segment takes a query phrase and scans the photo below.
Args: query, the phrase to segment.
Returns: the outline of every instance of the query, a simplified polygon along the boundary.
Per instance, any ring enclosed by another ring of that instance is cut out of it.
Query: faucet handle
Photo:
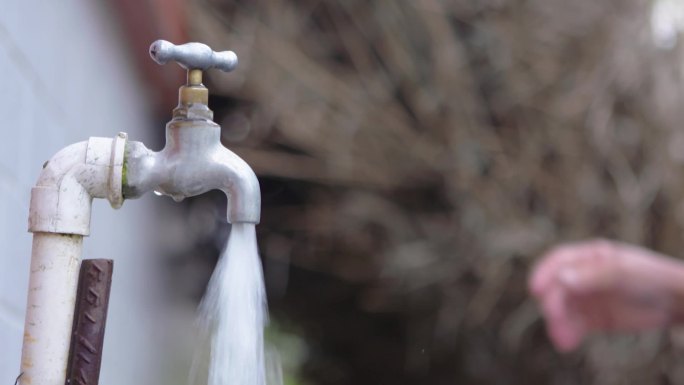
[[[193,42],[180,45],[176,45],[166,40],[156,40],[150,47],[150,55],[154,61],[161,65],[165,64],[170,61],[176,61],[180,66],[189,71],[194,70],[206,70],[212,68],[216,68],[226,72],[232,71],[237,66],[238,62],[237,56],[234,52],[230,51],[215,52],[208,46],[204,44]]]

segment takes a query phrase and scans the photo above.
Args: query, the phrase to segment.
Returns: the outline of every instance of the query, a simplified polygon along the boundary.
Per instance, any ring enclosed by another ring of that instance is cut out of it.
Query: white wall
[[[95,136],[113,137],[119,130],[128,132],[130,138],[140,140],[152,130],[145,92],[136,81],[139,77],[113,14],[104,1],[76,1],[0,0],[0,161],[0,384],[12,384],[18,374],[31,240],[26,230],[30,190],[44,162],[65,145]],[[147,240],[153,236],[154,210],[150,197],[137,201],[127,201],[121,210],[114,212],[105,201],[95,201],[92,222],[92,237],[86,240],[84,258],[114,258],[114,280],[106,334],[101,383],[110,383],[158,384],[159,336],[155,324],[162,321],[154,318],[159,280],[150,272],[155,251]]]

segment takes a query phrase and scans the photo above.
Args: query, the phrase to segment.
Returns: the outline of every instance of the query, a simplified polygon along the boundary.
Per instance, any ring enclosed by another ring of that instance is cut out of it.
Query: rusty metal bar
[[[80,271],[69,359],[67,369],[66,385],[98,385],[99,377],[106,320],[112,279],[113,261],[106,259],[83,260]]]

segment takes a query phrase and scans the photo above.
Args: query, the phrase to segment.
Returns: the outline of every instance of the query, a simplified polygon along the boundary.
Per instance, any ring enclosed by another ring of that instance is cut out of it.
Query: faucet
[[[220,144],[220,126],[213,122],[213,113],[208,107],[208,90],[202,83],[202,71],[213,68],[231,72],[237,65],[237,57],[232,51],[216,52],[204,44],[190,43],[178,46],[163,40],[158,40],[150,46],[150,55],[159,64],[175,61],[187,70],[187,83],[179,89],[179,103],[173,112],[173,119],[166,125],[166,145],[161,152],[152,152],[139,142],[129,142],[126,147],[124,162],[125,177],[123,183],[123,198],[136,198],[151,190],[171,197],[177,201],[214,189],[222,190],[228,197],[227,219],[231,223],[243,222],[258,223],[260,215],[260,194],[258,181],[252,169],[238,156]]]
[[[174,61],[187,70],[187,82],[179,89],[179,103],[166,127],[166,146],[159,152],[150,151],[142,142],[130,141],[125,133],[120,133],[113,138],[94,138],[67,146],[46,162],[31,195],[29,214],[29,231],[33,233],[31,265],[22,351],[20,383],[26,385],[63,385],[65,380],[83,238],[89,235],[92,198],[107,198],[113,208],[119,208],[126,199],[138,198],[150,190],[169,196],[178,201],[215,189],[222,190],[228,197],[227,220],[231,223],[258,223],[260,219],[260,188],[256,176],[248,164],[220,143],[220,126],[213,122],[213,113],[208,106],[208,90],[202,83],[203,71],[213,68],[228,72],[237,66],[237,57],[232,51],[216,52],[206,45],[198,43],[178,45],[159,39],[150,46],[150,55],[159,65]]]

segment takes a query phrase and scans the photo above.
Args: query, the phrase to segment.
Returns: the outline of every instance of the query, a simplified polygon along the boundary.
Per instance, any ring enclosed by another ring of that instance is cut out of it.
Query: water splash
[[[254,224],[233,224],[227,246],[221,256],[210,280],[205,296],[200,305],[200,326],[210,337],[210,356],[208,360],[208,381],[198,381],[197,373],[205,358],[200,354],[195,355],[190,383],[214,385],[265,385],[265,375],[263,329],[268,320],[265,291],[261,264],[258,254]]]

